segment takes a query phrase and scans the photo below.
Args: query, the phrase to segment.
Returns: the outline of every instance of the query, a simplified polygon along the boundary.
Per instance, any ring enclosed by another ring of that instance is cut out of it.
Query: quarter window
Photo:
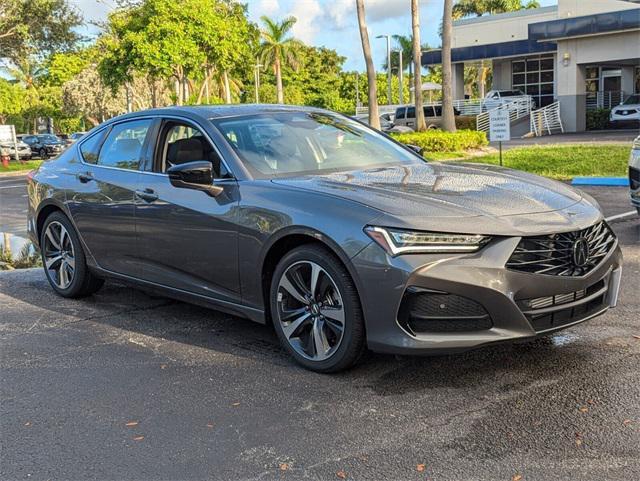
[[[80,145],[80,150],[83,160],[87,163],[96,164],[100,147],[109,129],[104,129],[90,137]]]
[[[100,151],[97,161],[97,165],[120,168],[130,170],[137,170],[139,166],[143,145],[148,131],[152,122],[151,118],[116,124],[111,130]]]

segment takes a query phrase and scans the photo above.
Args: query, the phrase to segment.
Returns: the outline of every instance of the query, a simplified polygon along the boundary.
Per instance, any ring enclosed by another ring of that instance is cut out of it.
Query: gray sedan
[[[618,242],[593,198],[563,184],[525,173],[492,166],[429,163],[413,150],[347,117],[318,109],[272,105],[162,108],[124,115],[98,126],[54,160],[43,164],[29,179],[29,233],[41,250],[45,273],[53,289],[62,296],[77,298],[94,294],[108,277],[272,325],[284,348],[303,366],[323,373],[350,368],[367,348],[378,352],[424,354],[461,351],[497,342],[530,339],[591,319],[616,305],[622,260]]]

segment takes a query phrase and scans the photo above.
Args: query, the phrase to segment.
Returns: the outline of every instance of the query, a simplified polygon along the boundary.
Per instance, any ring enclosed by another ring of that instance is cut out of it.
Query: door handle
[[[90,173],[86,172],[88,173],[79,174],[78,177],[79,181],[82,183],[87,183],[95,179],[93,177]]]
[[[135,192],[136,196],[147,202],[152,202],[158,199],[158,194],[154,193],[156,192],[149,188],[147,188],[143,190],[136,190]]]

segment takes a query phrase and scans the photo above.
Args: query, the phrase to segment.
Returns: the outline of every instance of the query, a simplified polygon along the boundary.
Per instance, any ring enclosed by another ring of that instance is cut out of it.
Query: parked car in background
[[[528,96],[518,88],[514,90],[490,90],[485,96],[483,106],[484,111],[493,109],[499,107],[499,106],[514,100],[514,97],[529,97],[531,100],[533,110],[537,107],[532,97]]]
[[[630,187],[631,201],[638,211],[640,215],[640,135],[634,141],[629,161],[629,175]]]
[[[394,122],[395,126],[403,126],[415,129],[416,125],[415,116],[415,105],[405,105],[397,108],[395,113]],[[427,127],[438,128],[441,126],[442,120],[442,105],[428,105],[423,107]],[[454,107],[454,115],[458,116],[461,113]]]
[[[85,132],[77,132],[70,134],[66,140],[65,139],[65,144],[68,146],[74,143],[87,133]]]
[[[635,94],[630,96],[621,104],[615,107],[613,107],[610,113],[610,121],[620,123],[627,121],[633,121],[637,122],[640,121],[640,94]]]
[[[37,134],[35,135],[26,135],[20,136],[23,142],[29,145],[33,155],[36,155],[42,159],[57,155],[63,151],[66,146],[62,140],[53,134]]]
[[[18,155],[20,160],[30,160],[32,157],[32,152],[30,146],[26,143],[18,139],[17,144]],[[11,159],[15,159],[15,148],[13,142],[0,142],[0,148],[2,148],[7,152]]]
[[[382,133],[340,114],[310,107],[247,105],[159,108],[120,116],[97,127],[55,159],[42,165],[28,177],[28,233],[40,248],[46,277],[55,293],[75,299],[95,293],[109,277],[265,323],[271,323],[284,348],[303,366],[321,372],[334,372],[352,366],[366,350],[400,354],[427,354],[460,352],[493,343],[533,339],[598,316],[617,304],[623,257],[616,237],[594,199],[563,183],[497,166],[432,163]]]
[[[399,126],[394,123],[392,114],[387,113],[380,115],[379,120],[380,118],[381,131],[388,133],[395,133],[412,132],[413,129],[403,126]],[[368,125],[369,124],[368,114],[359,114],[353,117],[359,121]]]

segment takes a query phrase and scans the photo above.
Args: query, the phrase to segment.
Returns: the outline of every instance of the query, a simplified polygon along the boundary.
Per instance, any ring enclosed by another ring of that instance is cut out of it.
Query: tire
[[[280,260],[272,277],[269,293],[269,305],[274,328],[282,345],[298,363],[308,369],[323,373],[337,372],[352,367],[364,353],[366,346],[364,320],[359,297],[353,281],[345,267],[331,251],[319,245],[305,245],[292,250]],[[312,272],[316,272],[315,298],[311,299]]]
[[[38,151],[38,153],[39,157],[43,160],[45,160],[47,157],[46,149],[42,148]]]
[[[69,220],[62,212],[56,211],[49,215],[43,225],[40,237],[40,250],[45,274],[51,286],[58,295],[67,298],[81,298],[92,294],[98,291],[104,283],[103,279],[97,277],[89,271],[81,242],[73,226]],[[51,269],[47,268],[49,262]]]

